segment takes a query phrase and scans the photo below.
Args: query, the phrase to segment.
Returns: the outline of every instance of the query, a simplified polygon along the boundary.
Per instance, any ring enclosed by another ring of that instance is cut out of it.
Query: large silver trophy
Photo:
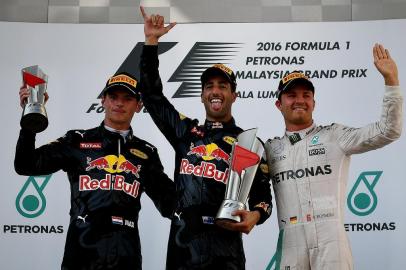
[[[24,108],[20,124],[22,128],[30,130],[36,133],[42,132],[48,125],[48,120],[47,115],[44,104],[45,104],[45,94],[47,87],[48,76],[36,65],[28,67],[22,69],[23,84],[28,88],[30,94]]]
[[[230,171],[226,188],[225,198],[216,216],[216,222],[220,222],[223,220],[227,220],[235,222],[240,222],[241,220],[240,216],[233,216],[232,213],[237,210],[247,210],[247,199],[259,164],[264,151],[264,147],[258,138],[256,136],[257,130],[256,128],[247,130],[239,134],[236,141],[233,145],[230,160]]]

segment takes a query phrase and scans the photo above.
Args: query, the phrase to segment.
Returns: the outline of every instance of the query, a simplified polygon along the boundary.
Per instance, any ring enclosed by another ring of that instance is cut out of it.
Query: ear
[[[104,108],[105,99],[105,96],[103,95],[101,98],[101,103]]]
[[[232,102],[234,103],[236,100],[237,96],[237,92],[235,91],[232,93],[233,97]]]
[[[141,111],[144,106],[142,101],[140,101],[142,100],[138,101],[136,107],[135,112],[138,113]]]
[[[275,105],[278,109],[279,110],[281,111],[281,105],[282,107],[281,100],[277,99],[275,102]]]
[[[203,89],[200,96],[201,98],[201,103],[205,103],[203,101]]]

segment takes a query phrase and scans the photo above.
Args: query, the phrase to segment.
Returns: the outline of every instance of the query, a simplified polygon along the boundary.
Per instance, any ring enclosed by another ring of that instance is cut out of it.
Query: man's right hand
[[[143,7],[141,6],[140,5],[140,10],[144,20],[145,45],[157,45],[158,43],[159,38],[169,32],[176,24],[175,22],[171,23],[165,27],[164,24],[164,17],[158,14],[147,15]]]
[[[23,109],[27,102],[28,98],[30,95],[30,93],[26,85],[24,85],[20,87],[19,95],[20,101],[20,105]],[[49,96],[47,92],[44,93],[46,103],[49,98]]]

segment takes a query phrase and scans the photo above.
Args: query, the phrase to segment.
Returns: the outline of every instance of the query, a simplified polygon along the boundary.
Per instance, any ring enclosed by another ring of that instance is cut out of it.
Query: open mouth
[[[220,110],[223,102],[221,99],[217,98],[214,98],[210,99],[210,104],[212,109],[218,111],[216,110]]]

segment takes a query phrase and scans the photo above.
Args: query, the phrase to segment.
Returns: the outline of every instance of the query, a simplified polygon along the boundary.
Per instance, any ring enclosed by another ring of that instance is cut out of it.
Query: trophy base
[[[48,124],[48,120],[45,108],[42,104],[36,103],[30,104],[30,103],[25,106],[22,118],[21,117],[20,126],[24,129],[26,129],[31,131],[35,133],[37,133],[41,132],[47,128]]]
[[[222,204],[216,216],[216,222],[222,220],[226,220],[234,222],[241,222],[241,220],[240,216],[233,216],[232,213],[237,210],[246,210],[246,208],[245,204],[238,201],[233,200],[229,199],[225,199]]]

